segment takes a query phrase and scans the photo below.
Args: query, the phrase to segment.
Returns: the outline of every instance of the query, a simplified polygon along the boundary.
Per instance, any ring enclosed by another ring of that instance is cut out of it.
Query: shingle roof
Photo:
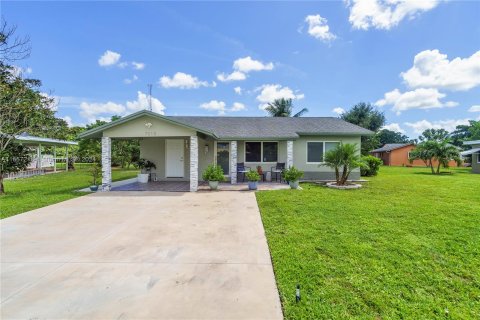
[[[213,133],[219,138],[235,138],[239,139],[252,138],[297,138],[301,135],[372,135],[371,131],[344,121],[338,118],[328,117],[258,117],[212,117],[190,116],[173,116],[168,118]]]
[[[412,145],[412,143],[403,143],[399,144],[398,143],[394,144],[386,144],[382,147],[371,151],[372,152],[386,152],[401,148],[407,146]]]
[[[355,136],[364,135],[371,135],[373,132],[342,120],[338,118],[328,117],[302,117],[296,118],[292,117],[288,118],[284,117],[223,117],[219,116],[215,117],[191,116],[164,116],[154,112],[145,110],[141,110],[133,114],[124,117],[120,119],[83,132],[79,136],[79,138],[99,138],[104,130],[143,116],[150,116],[179,125],[185,126],[208,135],[210,135],[218,139],[250,139],[254,138],[267,139],[293,139],[297,138],[301,135],[351,135]]]

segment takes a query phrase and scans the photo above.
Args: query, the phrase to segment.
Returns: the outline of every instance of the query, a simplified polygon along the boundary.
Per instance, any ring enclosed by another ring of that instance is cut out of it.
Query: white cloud
[[[406,18],[412,19],[419,15],[420,13],[428,11],[436,7],[440,2],[440,0],[346,0],[347,6],[350,10],[349,21],[355,29],[360,29],[367,30],[372,27],[378,29],[383,29],[388,30],[397,25]]]
[[[471,106],[468,110],[470,112],[480,112],[480,105],[475,105]]]
[[[69,116],[65,116],[60,119],[62,119],[67,123],[68,127],[73,127],[73,125],[72,118]]]
[[[480,85],[480,50],[469,57],[463,59],[458,57],[449,61],[447,55],[439,52],[439,50],[426,50],[417,54],[414,59],[414,64],[412,68],[405,72],[401,73],[401,76],[407,85],[412,88],[425,87],[442,89],[446,89],[454,91],[464,91]]]
[[[137,100],[131,101],[127,101],[125,105],[109,101],[105,103],[93,102],[94,103],[86,102],[80,102],[80,115],[87,120],[88,123],[92,123],[96,120],[108,120],[113,115],[118,115],[123,116],[127,114],[148,108],[149,104],[148,95],[138,90],[137,95]],[[162,114],[164,114],[165,106],[156,98],[152,97],[152,111]]]
[[[242,93],[242,88],[238,86],[234,88],[234,92],[239,95],[243,94]]]
[[[345,111],[344,109],[340,107],[337,107],[333,109],[332,112],[337,114],[339,115],[344,113]]]
[[[136,112],[137,111],[148,109],[149,105],[149,96],[146,94],[138,90],[137,95],[137,100],[133,101],[127,101],[126,104],[128,111]],[[160,114],[164,114],[165,107],[162,103],[161,101],[154,97],[151,97],[151,99],[152,111]]]
[[[145,63],[137,62],[134,61],[132,62],[131,63],[134,69],[139,70],[143,70],[145,67],[146,66]]]
[[[203,109],[210,111],[216,111],[221,115],[225,114],[226,105],[224,101],[211,100],[210,102],[204,103],[200,105],[200,108]]]
[[[84,118],[90,123],[95,121],[99,115],[105,114],[116,115],[120,115],[124,113],[126,109],[124,105],[108,101],[110,102],[104,103],[96,103],[82,102],[80,105],[80,115]]]
[[[436,89],[430,88],[427,89],[421,88],[415,90],[401,93],[398,89],[385,93],[384,98],[379,100],[375,103],[378,106],[393,105],[392,110],[399,114],[403,111],[411,109],[426,109],[450,107],[454,107],[459,104],[453,101],[443,102],[439,100],[447,96]]]
[[[217,79],[222,82],[238,81],[245,80],[246,78],[246,74],[242,72],[238,71],[234,71],[230,74],[221,73],[217,75]]]
[[[427,120],[422,120],[415,122],[405,122],[405,124],[413,129],[415,133],[420,134],[427,129],[444,129],[450,132],[455,130],[456,126],[461,125],[468,125],[470,119],[458,119],[456,120],[450,119],[448,120],[440,120],[431,122]]]
[[[331,34],[330,29],[327,23],[328,22],[326,18],[324,18],[317,14],[318,15],[308,15],[305,19],[305,21],[308,25],[308,33],[315,38],[325,42],[328,42],[335,39],[336,37],[332,32]]]
[[[244,73],[248,73],[252,71],[272,70],[274,68],[274,64],[272,62],[266,63],[260,62],[262,61],[252,59],[250,56],[248,56],[244,58],[240,58],[234,61],[233,65],[233,69]]]
[[[212,111],[217,111],[219,115],[223,115],[228,111],[232,112],[236,112],[246,110],[246,108],[244,104],[238,102],[234,102],[231,108],[227,108],[226,103],[222,101],[212,100],[210,102],[204,103],[200,105],[200,108],[205,110]]]
[[[28,67],[24,68],[19,66],[13,65],[12,68],[13,68],[12,72],[15,77],[22,77],[23,75],[27,75],[32,73],[33,72],[32,68]]]
[[[234,102],[232,108],[229,110],[234,112],[246,110],[246,108],[244,104],[238,102]]]
[[[192,76],[192,75],[181,72],[177,72],[172,78],[165,76],[161,76],[159,83],[162,87],[167,88],[193,89],[201,87],[207,87],[211,85],[206,81],[201,81],[196,77]],[[216,86],[216,83],[212,83],[211,87],[212,86]]]
[[[225,73],[221,73],[217,75],[217,79],[222,82],[239,81],[247,79],[247,73],[254,71],[271,70],[274,68],[274,64],[272,62],[266,63],[260,62],[262,61],[252,59],[249,55],[246,57],[237,59],[233,63],[233,71],[229,74]]]
[[[256,98],[259,102],[263,103],[259,107],[259,109],[264,110],[268,103],[272,102],[276,99],[282,99],[280,98],[291,99],[295,99],[299,100],[304,98],[304,94],[297,94],[292,91],[289,87],[283,87],[278,84],[268,84],[257,88],[256,91],[260,91],[260,94]]]
[[[133,76],[132,78],[128,78],[124,79],[124,83],[126,84],[130,84],[138,80],[138,76],[134,75]]]
[[[405,130],[402,129],[398,123],[390,123],[392,124],[385,125],[381,128],[384,129],[386,129],[392,131],[399,132],[403,134],[405,134]]]
[[[99,65],[103,67],[112,66],[118,63],[121,57],[121,54],[118,53],[110,50],[108,50],[99,58],[98,63]]]

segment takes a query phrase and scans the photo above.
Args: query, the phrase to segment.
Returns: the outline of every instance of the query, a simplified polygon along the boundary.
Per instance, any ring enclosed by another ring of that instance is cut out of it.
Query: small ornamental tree
[[[10,173],[16,173],[26,169],[31,160],[28,152],[28,148],[20,144],[11,143],[4,149],[0,151],[0,195],[4,193],[4,187],[3,183],[4,175]]]
[[[420,142],[410,154],[410,161],[417,159],[422,160],[426,166],[430,167],[432,174],[439,174],[441,166],[448,168],[449,162],[451,160],[455,160],[459,165],[461,162],[460,154],[458,148],[450,143],[449,133],[443,129],[426,129],[419,138]],[[435,160],[437,163],[435,168],[434,164]]]
[[[349,176],[353,170],[360,167],[364,165],[360,158],[358,149],[356,144],[346,144],[340,143],[337,147],[325,153],[324,161],[323,166],[327,166],[335,170],[336,184],[340,186],[346,185]]]

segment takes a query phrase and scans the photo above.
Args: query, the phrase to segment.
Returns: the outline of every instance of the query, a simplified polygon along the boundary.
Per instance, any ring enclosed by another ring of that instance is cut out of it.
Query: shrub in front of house
[[[219,182],[224,181],[225,179],[223,169],[219,166],[213,164],[208,166],[205,170],[202,175],[203,180],[209,182],[209,185],[212,190],[216,190],[218,187]]]
[[[381,165],[383,164],[382,160],[373,156],[369,155],[368,156],[364,156],[360,159],[365,165],[360,167],[361,172],[361,176],[375,176],[377,175]]]
[[[203,173],[202,177],[204,181],[218,181],[220,182],[225,180],[223,169],[219,166],[215,165],[212,164],[207,167]]]
[[[292,189],[297,189],[299,184],[299,179],[303,177],[304,173],[304,172],[300,170],[293,166],[291,166],[283,171],[282,174],[285,181],[288,181],[289,184]]]
[[[258,172],[253,170],[249,170],[245,175],[248,181],[255,182],[260,180],[260,176]]]

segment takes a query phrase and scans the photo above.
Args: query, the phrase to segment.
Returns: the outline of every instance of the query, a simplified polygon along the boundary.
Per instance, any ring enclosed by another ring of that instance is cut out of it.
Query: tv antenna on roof
[[[148,85],[149,93],[149,99],[148,110],[151,111],[152,111],[152,84],[148,84],[147,87]]]

